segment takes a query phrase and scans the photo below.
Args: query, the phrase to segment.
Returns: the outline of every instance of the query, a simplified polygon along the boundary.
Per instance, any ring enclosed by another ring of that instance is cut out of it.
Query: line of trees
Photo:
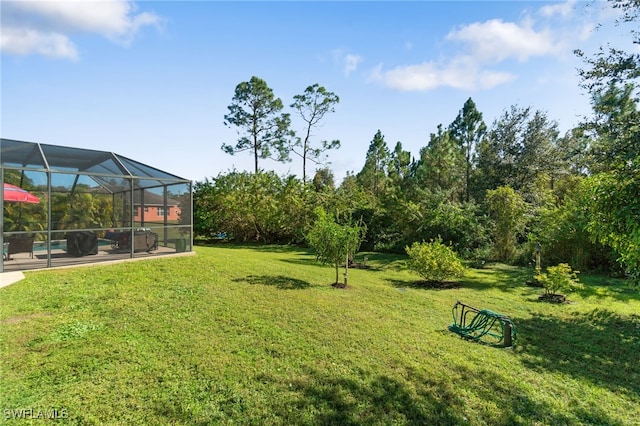
[[[302,94],[294,96],[294,101],[290,106],[304,123],[303,138],[291,129],[291,118],[289,113],[283,112],[284,104],[280,98],[275,97],[273,91],[262,78],[254,76],[247,82],[242,82],[236,86],[232,102],[228,107],[229,112],[224,117],[225,125],[236,128],[239,138],[235,145],[223,143],[222,150],[231,155],[246,151],[252,152],[254,160],[254,172],[259,173],[259,160],[268,158],[281,162],[290,161],[292,153],[302,158],[302,181],[306,184],[307,160],[322,165],[327,150],[340,148],[340,140],[322,141],[315,145],[312,140],[312,131],[320,125],[327,114],[335,111],[335,105],[339,103],[339,97],[318,84],[309,85]]]
[[[603,270],[625,274],[636,283],[640,278],[640,116],[637,83],[640,73],[640,55],[612,49],[585,60],[585,69],[580,71],[583,87],[591,93],[593,116],[562,136],[557,125],[544,111],[513,105],[488,126],[473,100],[469,98],[449,125],[439,125],[415,159],[397,141],[391,150],[381,130],[376,131],[366,152],[364,166],[358,173],[349,173],[338,187],[328,167],[318,168],[312,180],[307,182],[307,160],[317,161],[326,150],[339,148],[339,141],[312,144],[312,130],[339,103],[339,97],[316,84],[308,87],[291,105],[307,125],[301,138],[290,130],[290,118],[264,81],[256,77],[238,85],[225,122],[237,127],[242,136],[235,146],[222,145],[230,155],[249,149],[255,157],[255,173],[235,171],[196,183],[194,195],[194,223],[196,235],[206,238],[224,230],[238,240],[306,244],[305,237],[315,217],[313,211],[319,207],[337,220],[361,221],[367,229],[362,249],[398,252],[416,242],[440,239],[467,259],[530,263],[536,243],[542,244],[545,264],[569,263],[575,270]],[[292,152],[303,158],[302,179],[260,171],[257,161],[272,156],[284,162]],[[625,19],[638,21],[640,6],[636,1],[610,0],[625,11]],[[631,32],[638,43],[638,32]]]

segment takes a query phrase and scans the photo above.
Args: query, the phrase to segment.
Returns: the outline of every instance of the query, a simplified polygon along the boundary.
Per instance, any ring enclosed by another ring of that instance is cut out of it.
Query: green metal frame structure
[[[193,251],[192,185],[191,181],[112,152],[76,148],[6,139],[0,140],[0,208],[2,223],[0,231],[0,243],[4,243],[11,238],[34,237],[39,251],[37,258],[43,260],[32,268],[58,267],[57,258],[63,255],[57,247],[71,232],[91,232],[103,241],[109,232],[130,233],[132,242],[136,232],[144,231],[156,233],[158,245],[168,250]],[[16,185],[39,197],[40,204],[27,204],[4,201],[4,182]],[[132,245],[128,254],[132,258],[136,248]],[[92,263],[92,256],[86,256],[86,263]],[[0,273],[6,270],[3,262],[0,266]]]
[[[516,337],[516,327],[508,316],[485,309],[481,310],[457,301],[452,309],[452,313],[454,322],[449,326],[449,330],[459,335],[464,338],[495,346],[506,347],[512,347]]]

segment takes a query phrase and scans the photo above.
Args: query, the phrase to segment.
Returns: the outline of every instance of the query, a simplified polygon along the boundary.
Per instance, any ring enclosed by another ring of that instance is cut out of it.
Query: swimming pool
[[[51,240],[51,250],[61,249],[62,250],[67,251],[67,244],[66,240]],[[47,251],[47,241],[36,241],[33,245],[33,252],[40,251]],[[104,239],[98,239],[98,247],[111,247],[113,241]]]

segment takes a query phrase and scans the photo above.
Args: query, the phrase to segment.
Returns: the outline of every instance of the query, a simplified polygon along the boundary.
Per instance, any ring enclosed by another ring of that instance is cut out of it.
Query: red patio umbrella
[[[4,183],[4,202],[16,202],[31,203],[35,204],[40,202],[38,197],[19,187],[8,183]]]

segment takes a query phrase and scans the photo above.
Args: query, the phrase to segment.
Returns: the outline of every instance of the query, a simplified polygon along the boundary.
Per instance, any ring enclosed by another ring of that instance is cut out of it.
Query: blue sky
[[[4,138],[111,151],[197,182],[233,170],[253,170],[250,154],[226,155],[219,147],[237,141],[236,130],[222,124],[236,85],[258,75],[287,106],[310,85],[317,83],[338,95],[341,101],[315,132],[312,141],[340,139],[342,147],[328,155],[338,183],[348,171],[359,172],[369,144],[379,129],[392,150],[398,140],[416,157],[440,124],[449,125],[470,96],[489,125],[512,105],[545,111],[564,133],[590,113],[589,99],[580,88],[576,68],[583,66],[573,53],[577,47],[591,54],[603,43],[624,44],[629,34],[610,24],[616,15],[604,2],[486,1],[339,2],[97,1],[2,1],[0,135]],[[301,176],[301,161],[296,157],[288,164],[262,159],[261,168]],[[302,132],[304,124],[292,114],[293,129]]]

